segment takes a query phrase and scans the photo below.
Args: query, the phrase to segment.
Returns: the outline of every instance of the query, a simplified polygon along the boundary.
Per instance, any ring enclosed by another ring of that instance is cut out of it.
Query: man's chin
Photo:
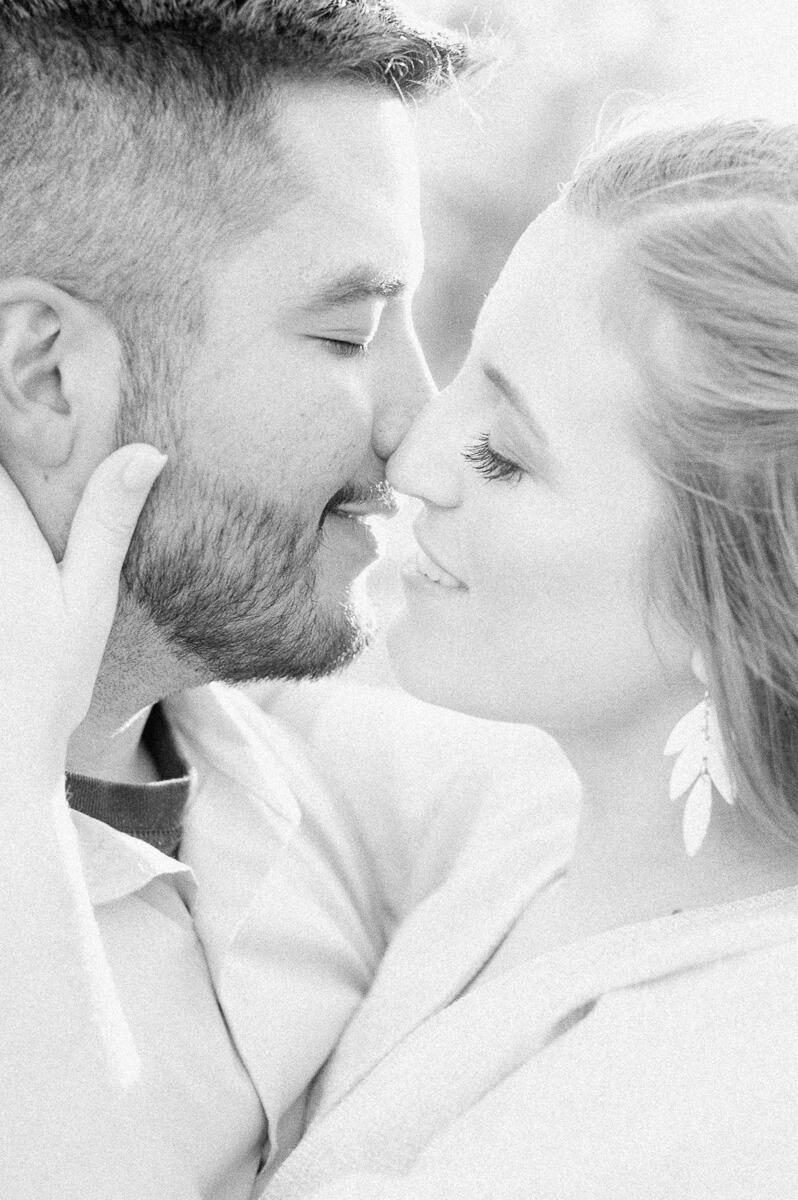
[[[261,682],[296,682],[318,680],[342,671],[357,659],[370,643],[373,635],[373,623],[360,609],[350,605],[340,605],[333,620],[323,619],[316,612],[300,631],[295,627],[283,631],[283,637],[275,637],[275,627],[265,628],[259,632],[230,628],[228,637],[207,638],[194,629],[176,630],[169,639],[177,659],[195,680],[204,682],[217,681],[233,684]]]
[[[230,682],[313,680],[333,674],[352,662],[368,643],[373,622],[358,579],[377,554],[373,533],[357,519],[329,517],[329,528],[309,534],[299,523],[252,503],[250,497],[230,495],[223,510],[238,517],[220,526],[217,505],[212,512],[198,503],[195,524],[182,531],[176,507],[152,513],[150,527],[137,530],[126,565],[126,582],[137,609],[147,614],[153,634],[170,659],[178,689],[211,679]],[[162,532],[173,518],[168,539]]]

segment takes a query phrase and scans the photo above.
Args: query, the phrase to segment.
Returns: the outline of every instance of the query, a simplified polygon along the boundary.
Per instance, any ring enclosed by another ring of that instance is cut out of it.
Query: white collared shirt
[[[209,1200],[249,1200],[266,1138],[265,1119],[259,1098],[229,1035],[190,910],[197,888],[192,870],[147,844],[80,813],[74,815],[90,896],[124,1012],[141,1061],[141,1084],[153,1128],[169,1131],[169,1142],[177,1149],[200,1195]]]
[[[164,703],[181,754],[191,769],[191,786],[178,862],[149,845],[77,812],[73,814],[91,900],[123,1008],[139,1056],[150,1121],[177,1151],[202,1200],[246,1200],[295,1145],[302,1131],[308,1090],[368,989],[391,934],[410,908],[441,883],[474,810],[484,802],[504,803],[501,791],[562,791],[561,767],[535,737],[513,728],[502,737],[515,756],[519,774],[508,780],[503,754],[494,758],[497,734],[477,724],[374,689],[332,687],[316,721],[300,738],[238,691],[212,684]],[[311,745],[321,758],[324,779],[313,764]]]
[[[73,811],[87,887],[124,1013],[142,1066],[141,1082],[153,1128],[166,1135],[202,1200],[249,1200],[261,1163],[292,1147],[300,1133],[305,1092],[368,987],[385,944],[377,912],[370,912],[359,841],[338,822],[340,804],[313,770],[304,747],[241,693],[213,684],[181,696],[165,705],[172,730],[192,775],[179,861],[88,816]]]

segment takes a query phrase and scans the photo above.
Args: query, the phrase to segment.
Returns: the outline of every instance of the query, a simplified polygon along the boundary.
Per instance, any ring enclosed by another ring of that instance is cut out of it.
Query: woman
[[[306,1136],[265,1191],[269,1200],[571,1199],[792,1197],[798,1187],[798,129],[753,121],[716,121],[682,128],[629,132],[588,156],[565,193],[522,237],[480,317],[472,351],[458,379],[421,416],[390,464],[391,483],[425,502],[416,530],[421,552],[404,574],[408,607],[389,634],[393,661],[402,685],[422,699],[484,717],[539,725],[557,737],[583,781],[583,811],[575,843],[521,813],[485,813],[443,885],[398,930],[371,991],[316,1084]]]

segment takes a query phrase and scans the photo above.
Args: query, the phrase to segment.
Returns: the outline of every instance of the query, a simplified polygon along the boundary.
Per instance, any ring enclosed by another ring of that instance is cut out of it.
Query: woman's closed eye
[[[489,445],[489,433],[483,433],[473,445],[462,452],[466,462],[487,479],[519,482],[524,474],[523,469],[517,464],[498,453]]]

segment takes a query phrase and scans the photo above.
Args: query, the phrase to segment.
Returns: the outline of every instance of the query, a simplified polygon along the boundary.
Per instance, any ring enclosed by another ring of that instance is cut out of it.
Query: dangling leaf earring
[[[671,775],[669,793],[672,800],[678,800],[689,790],[683,815],[682,828],[686,851],[691,857],[695,855],[703,842],[710,820],[713,785],[728,804],[734,804],[734,789],[726,763],[722,737],[715,708],[707,690],[702,701],[679,721],[669,736],[664,752],[666,756],[678,754]],[[706,687],[707,675],[700,652],[695,651],[691,665],[695,675]]]

